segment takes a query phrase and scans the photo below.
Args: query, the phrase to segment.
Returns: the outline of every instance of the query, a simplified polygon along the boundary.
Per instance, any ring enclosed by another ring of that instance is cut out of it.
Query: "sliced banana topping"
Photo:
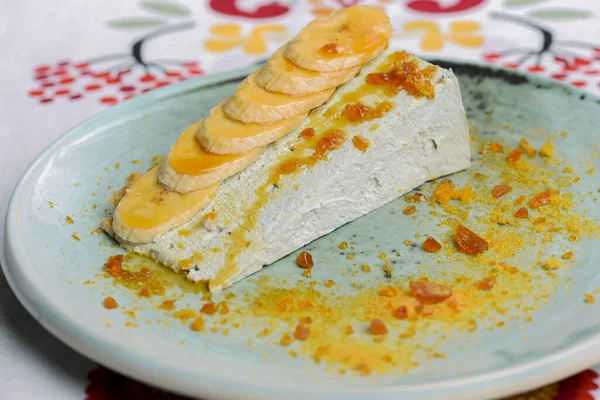
[[[326,102],[336,87],[352,79],[364,64],[379,55],[386,47],[392,31],[388,16],[382,11],[374,7],[356,6],[340,10],[328,16],[318,18],[310,23],[289,43],[277,50],[265,66],[249,76],[241,83],[233,95],[213,109],[209,117],[192,125],[183,132],[171,148],[165,162],[136,179],[132,178],[114,199],[116,206],[112,226],[115,235],[121,240],[136,243],[146,243],[174,228],[185,224],[207,205],[217,190],[220,182],[246,168],[262,154],[264,147],[281,138],[301,125],[310,111]],[[107,219],[102,225],[110,233],[111,224]]]
[[[205,150],[196,139],[196,134],[201,123],[197,122],[186,129],[172,146],[167,157],[160,167],[158,177],[159,181],[165,188],[182,193],[186,193],[204,188],[219,182],[247,167],[262,153],[262,148],[255,148],[234,154],[222,155],[210,153]]]
[[[243,81],[232,96],[223,103],[223,109],[226,115],[232,119],[247,123],[270,124],[284,119],[296,117],[307,113],[312,109],[319,106],[325,102],[333,92],[333,89],[323,90],[306,95],[296,96],[269,91],[259,86],[256,80],[256,71]]]
[[[243,123],[230,118],[223,112],[222,104],[220,104],[212,109],[210,116],[200,122],[196,135],[197,139],[204,149],[212,153],[219,154],[235,154],[249,151],[256,148],[265,146],[279,139],[300,125],[308,114],[302,114],[296,117],[282,120],[271,124]]]
[[[135,243],[145,243],[150,242],[156,237],[184,224],[201,210],[212,198],[218,188],[218,184],[186,194],[182,194],[165,189],[158,181],[158,167],[155,167],[136,180],[119,203],[114,213],[113,228],[115,234],[121,239]]]
[[[299,67],[287,60],[284,55],[285,46],[276,51],[266,64],[257,72],[256,81],[262,87],[270,91],[284,93],[292,95],[304,95],[337,87],[353,78],[360,69],[360,65],[353,68],[327,72],[320,72]]]
[[[285,52],[285,57],[297,66],[317,71],[334,71],[351,68],[361,65],[374,58],[387,48],[388,41],[392,33],[392,27],[388,17],[384,11],[373,7],[363,6],[356,6],[339,10],[330,15],[317,18],[307,25],[289,44]]]

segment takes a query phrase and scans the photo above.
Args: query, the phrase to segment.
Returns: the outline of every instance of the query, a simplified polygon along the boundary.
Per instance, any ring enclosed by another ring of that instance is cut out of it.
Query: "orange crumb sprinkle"
[[[494,152],[498,153],[503,151],[504,150],[503,146],[497,143],[492,143],[491,146],[491,150]]]
[[[527,140],[523,138],[522,138],[520,142],[520,146],[527,154],[527,156],[531,158],[536,156],[537,152],[535,148],[529,144]]]
[[[110,256],[104,266],[104,270],[112,276],[118,282],[129,288],[137,290],[139,295],[146,297],[146,296],[161,295],[165,293],[164,283],[148,268],[142,268],[138,271],[130,271],[123,267],[124,257],[123,255],[116,255],[114,256]]]
[[[494,198],[498,198],[505,195],[506,194],[512,190],[512,186],[501,184],[503,185],[498,185],[493,188],[492,190],[492,194]]]
[[[467,185],[462,189],[457,189],[454,184],[451,180],[443,180],[433,192],[433,197],[438,204],[445,208],[450,207],[450,203],[453,199],[461,202],[464,204],[468,204],[472,202],[475,198],[475,194],[471,186]]]
[[[563,259],[570,260],[574,257],[574,253],[571,251],[567,251],[569,252],[564,253],[561,258]]]
[[[373,319],[371,322],[370,327],[370,331],[375,335],[385,335],[389,332],[385,324],[382,320],[378,319]]]
[[[344,241],[342,242],[338,245],[338,248],[344,250],[348,249],[348,243]]]
[[[360,102],[355,103],[346,105],[342,112],[345,117],[351,122],[359,122],[381,118],[387,114],[393,108],[391,103],[387,102],[383,102],[379,104],[373,108],[367,106]]]
[[[483,252],[488,249],[488,243],[482,238],[467,228],[461,225],[459,225],[456,230],[454,239],[460,251],[466,254],[475,255]]]
[[[191,318],[196,318],[197,316],[196,312],[192,310],[188,309],[182,309],[184,310],[177,311],[172,314],[174,318],[176,318],[182,321],[185,321]]]
[[[295,329],[294,333],[294,337],[299,340],[304,341],[308,339],[310,335],[310,329],[305,327],[303,324],[298,324]]]
[[[328,54],[336,54],[340,52],[339,46],[337,44],[333,43],[329,43],[320,48],[321,52]]]
[[[324,137],[318,142],[316,146],[315,153],[316,157],[321,158],[325,157],[328,152],[335,150],[341,146],[345,142],[346,138],[345,134],[342,130],[338,129],[332,129],[327,131]]]
[[[413,205],[409,205],[411,206],[407,206],[403,211],[403,214],[406,215],[410,215],[415,213],[416,211],[416,207]]]
[[[540,207],[549,203],[551,194],[549,190],[546,190],[542,192],[533,197],[529,202],[529,206],[534,209]]]
[[[403,305],[398,307],[393,310],[393,316],[398,319],[406,319],[408,316],[408,311],[407,307]]]
[[[301,267],[306,269],[311,268],[314,266],[314,262],[312,256],[309,252],[303,251],[297,255],[296,261],[297,265]]]
[[[420,303],[427,304],[437,304],[451,297],[452,295],[452,289],[444,285],[425,281],[410,281],[409,288],[411,293]]]
[[[74,222],[74,221],[70,216],[66,216],[66,218],[65,219],[68,224],[73,224]]]
[[[555,155],[556,155],[554,146],[552,142],[546,142],[540,149],[540,155],[544,157],[551,158],[555,157]]]
[[[397,291],[396,288],[389,286],[385,288],[381,290],[380,289],[379,295],[385,297],[394,297],[397,295]]]
[[[349,120],[354,122],[355,121],[360,121],[364,120],[370,108],[361,102],[358,102],[354,104],[347,104],[342,112],[345,117]]]
[[[118,303],[117,302],[113,297],[109,296],[105,298],[103,304],[104,302],[104,307],[107,309],[114,309],[118,307]]]
[[[207,302],[209,303],[204,304],[201,309],[200,312],[203,313],[210,315],[211,315],[215,314],[218,310],[217,306],[216,304],[212,302]]]
[[[367,75],[366,80],[368,84],[375,85],[384,85],[390,94],[398,93],[400,90],[404,90],[417,99],[425,96],[432,100],[435,96],[435,89],[431,79],[434,75],[437,67],[427,67],[421,70],[417,61],[415,59],[395,64],[391,71],[382,73],[371,73]]]
[[[515,164],[519,161],[523,153],[524,152],[520,149],[516,149],[512,151],[511,152],[507,158],[507,160],[509,163],[514,165]]]
[[[553,270],[558,269],[562,267],[562,265],[561,261],[560,261],[555,258],[550,258],[543,263],[543,267],[548,270]]]
[[[347,325],[344,330],[344,332],[346,335],[350,335],[354,333],[354,331],[352,325]]]
[[[521,207],[516,211],[514,215],[516,218],[525,219],[529,217],[529,213],[527,208],[525,207]]]
[[[367,150],[370,146],[370,141],[366,139],[359,135],[357,135],[353,137],[353,144],[355,148],[362,152],[366,152]]]
[[[494,281],[492,279],[485,277],[487,278],[483,278],[478,284],[479,289],[483,290],[487,290],[485,291],[492,289],[494,285]]]
[[[222,302],[220,303],[219,304],[220,310],[220,314],[223,315],[225,315],[229,313],[229,308],[226,303]]]
[[[280,344],[283,346],[287,346],[292,343],[293,339],[292,337],[287,334],[285,334],[280,341]]]
[[[177,301],[174,299],[172,300],[166,300],[161,303],[160,308],[162,309],[169,310],[173,310],[174,308],[174,303]]]
[[[355,370],[359,372],[361,375],[362,376],[369,376],[371,373],[371,369],[368,364],[363,362],[364,363],[359,363],[355,368]]]
[[[210,212],[208,213],[202,217],[202,220],[209,220],[213,221],[215,220],[217,216],[215,212]]]
[[[453,310],[457,310],[458,308],[458,303],[456,299],[455,298],[451,298],[447,300],[446,304],[449,308]]]
[[[301,132],[300,137],[307,139],[311,139],[314,138],[315,134],[315,132],[314,128],[306,128]]]
[[[436,252],[440,251],[442,247],[440,243],[434,238],[430,236],[423,242],[422,246],[423,250],[424,250],[428,252]]]
[[[205,329],[205,324],[202,318],[200,317],[198,317],[191,323],[190,328],[194,331],[201,331]]]
[[[302,324],[307,325],[312,323],[312,318],[310,317],[311,316],[301,317],[300,322]]]
[[[594,296],[588,293],[587,292],[584,296],[587,303],[592,304],[596,303],[595,302],[595,300]]]
[[[413,194],[408,196],[405,196],[405,201],[411,203],[427,202],[427,199],[425,195],[419,192],[417,192]]]

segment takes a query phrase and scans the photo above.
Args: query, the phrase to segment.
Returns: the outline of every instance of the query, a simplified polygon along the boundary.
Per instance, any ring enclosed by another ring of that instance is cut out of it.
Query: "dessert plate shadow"
[[[23,305],[48,331],[79,352],[116,371],[149,384],[189,396],[205,399],[348,399],[467,399],[494,398],[528,390],[561,379],[600,362],[600,304],[583,304],[582,295],[599,287],[597,242],[581,242],[578,251],[582,266],[571,271],[570,295],[558,289],[548,306],[539,310],[532,322],[523,327],[499,332],[482,332],[462,349],[446,348],[447,359],[425,361],[414,371],[365,378],[328,372],[324,365],[317,365],[309,358],[290,358],[286,349],[258,341],[248,346],[249,333],[239,331],[228,336],[199,334],[177,320],[158,324],[149,321],[165,320],[164,313],[130,291],[99,277],[107,257],[119,252],[104,235],[91,233],[97,228],[111,191],[117,189],[132,171],[145,171],[151,164],[149,155],[163,155],[186,126],[208,115],[210,109],[231,94],[250,68],[191,80],[154,91],[111,108],[72,129],[46,149],[27,170],[14,191],[8,210],[2,267],[9,284]],[[568,131],[571,142],[560,149],[563,155],[574,157],[599,142],[600,99],[577,89],[540,77],[483,65],[447,60],[433,61],[453,69],[459,79],[469,121],[483,124],[490,113],[503,124],[482,133],[497,138],[516,135],[502,126],[514,126],[523,135],[541,125],[557,131]],[[332,233],[337,242],[363,234],[362,247],[387,244],[394,238],[386,228],[402,204],[394,202]],[[299,279],[292,257],[283,259],[259,272],[258,276]],[[125,326],[129,319],[123,312],[105,309],[101,302],[109,293],[124,307],[137,307],[137,328]],[[307,245],[316,260],[330,253],[331,238],[325,237]],[[345,278],[333,267],[318,278],[343,282]],[[237,293],[253,290],[248,279],[230,289]],[[600,186],[598,173],[590,185],[581,190],[597,190]],[[200,305],[200,295],[187,293],[185,299]],[[402,227],[410,237],[416,227],[408,223]],[[414,253],[407,253],[402,263],[410,266]],[[597,202],[590,215],[598,219],[600,212]],[[68,215],[75,223],[64,222]],[[477,167],[475,149],[473,169]]]

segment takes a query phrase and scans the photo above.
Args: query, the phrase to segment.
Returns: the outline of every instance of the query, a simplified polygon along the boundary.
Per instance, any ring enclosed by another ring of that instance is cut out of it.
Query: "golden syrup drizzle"
[[[185,275],[176,273],[147,257],[129,252],[125,258],[124,264],[137,269],[145,268],[151,271],[155,279],[161,282],[166,289],[176,287],[180,289],[183,293],[200,294],[208,293],[208,288],[206,282],[195,283],[186,279]]]

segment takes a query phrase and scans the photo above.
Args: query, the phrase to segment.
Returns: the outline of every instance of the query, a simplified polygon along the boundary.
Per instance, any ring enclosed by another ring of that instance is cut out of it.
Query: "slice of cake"
[[[104,224],[125,248],[150,257],[195,281],[208,281],[211,292],[221,290],[323,235],[391,201],[427,181],[468,168],[470,163],[468,128],[457,81],[452,72],[429,64],[405,52],[384,49],[391,33],[387,16],[379,10],[368,7],[350,7],[330,16],[312,22],[293,40],[277,52],[265,67],[248,77],[232,97],[219,105],[207,119],[193,126],[197,142],[193,141],[191,131],[186,131],[171,150],[164,164],[129,184],[127,192],[116,208],[113,222]],[[317,37],[310,32],[311,26],[323,29],[333,25],[332,31]],[[337,89],[324,79],[318,79],[318,73],[337,79]],[[276,73],[279,67],[289,71],[289,77]],[[323,104],[305,117],[306,112],[317,104]],[[286,93],[272,91],[283,87]]]

